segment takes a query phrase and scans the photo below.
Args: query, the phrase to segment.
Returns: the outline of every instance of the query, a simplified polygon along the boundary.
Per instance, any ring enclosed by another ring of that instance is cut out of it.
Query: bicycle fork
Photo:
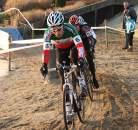
[[[73,116],[73,112],[77,112],[74,110],[76,106],[77,108],[76,107],[77,111],[80,107],[80,105],[78,101],[76,93],[74,93],[72,89],[73,85],[72,87],[69,83],[66,83],[63,87],[63,88],[68,90],[68,94],[67,92],[69,99],[68,100],[69,100],[71,107],[72,110],[71,111]],[[68,89],[65,87],[68,86]],[[74,105],[74,103],[75,103],[75,104]],[[67,101],[67,102],[68,102],[68,101]]]

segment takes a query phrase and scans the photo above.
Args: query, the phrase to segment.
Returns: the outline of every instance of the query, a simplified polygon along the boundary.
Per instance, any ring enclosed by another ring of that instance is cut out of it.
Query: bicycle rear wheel
[[[88,113],[87,115],[88,109],[87,107],[90,101],[89,96],[85,97],[83,97],[81,96],[81,92],[80,88],[79,83],[75,83],[74,87],[73,91],[74,89],[73,104],[73,108],[74,106],[73,110],[77,113],[79,120],[81,123],[85,123],[85,122],[88,118]],[[86,75],[87,76],[85,73],[87,72],[82,71],[80,71],[84,73],[80,73],[84,75],[84,78],[86,78],[85,81],[87,79]],[[88,82],[88,80],[86,84],[88,86],[89,85]],[[73,79],[77,79],[74,77],[73,77]],[[90,93],[88,89],[88,93],[89,92],[88,94]],[[77,80],[74,81],[76,82]]]
[[[93,101],[93,82],[91,73],[88,68],[85,68],[83,71],[84,76],[86,83],[88,94],[91,101]]]
[[[79,96],[78,99],[79,97],[78,101],[80,106],[80,108],[78,108],[77,114],[79,119],[81,123],[84,123],[85,112],[85,108],[84,99],[82,100]]]
[[[87,88],[90,100],[93,101],[93,82],[91,73],[87,68],[85,71],[85,75],[87,79]]]

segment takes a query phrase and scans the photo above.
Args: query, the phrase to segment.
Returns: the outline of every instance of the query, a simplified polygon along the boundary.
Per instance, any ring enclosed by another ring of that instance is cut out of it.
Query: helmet
[[[76,24],[74,25],[78,24],[78,16],[76,15],[72,15],[69,19],[69,23],[72,24]]]
[[[56,26],[63,24],[64,20],[64,17],[62,13],[58,11],[53,11],[48,15],[47,20],[47,24],[49,27]]]
[[[82,16],[79,16],[78,19],[78,23],[81,25],[87,24],[84,20]]]

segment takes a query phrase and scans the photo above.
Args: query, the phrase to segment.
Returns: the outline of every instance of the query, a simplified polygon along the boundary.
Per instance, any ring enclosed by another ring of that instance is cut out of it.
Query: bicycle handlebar
[[[48,72],[52,72],[57,70],[57,68],[52,68],[48,69]],[[71,65],[73,66],[68,66],[67,65],[68,69],[73,68],[77,68],[77,65]]]

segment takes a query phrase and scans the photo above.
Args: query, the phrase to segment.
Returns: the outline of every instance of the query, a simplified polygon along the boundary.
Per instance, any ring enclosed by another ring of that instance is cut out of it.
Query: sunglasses
[[[57,32],[61,31],[61,30],[63,27],[63,25],[59,25],[57,26],[52,26],[51,29],[52,32]]]

